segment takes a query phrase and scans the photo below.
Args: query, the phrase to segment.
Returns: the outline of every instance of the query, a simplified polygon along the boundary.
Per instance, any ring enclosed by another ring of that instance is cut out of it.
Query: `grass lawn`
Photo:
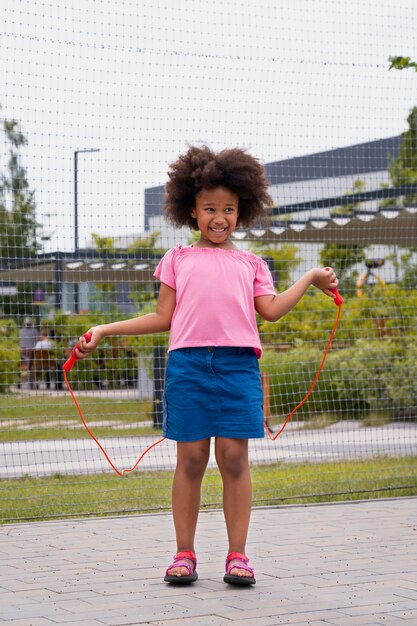
[[[155,511],[170,510],[172,472],[163,471],[144,472],[140,470],[121,478],[111,473],[76,475],[57,475],[49,477],[0,480],[0,522]],[[325,502],[329,501],[417,494],[417,456],[395,458],[381,457],[366,460],[342,461],[331,463],[281,463],[273,465],[254,465],[252,469],[254,505],[274,505],[290,503]],[[59,396],[41,394],[24,397],[0,397],[0,442],[56,439],[85,438],[86,434],[71,396],[64,393]],[[97,437],[155,434],[152,424],[153,403],[130,399],[83,396],[81,391],[78,398],[87,422]],[[220,507],[222,500],[221,480],[217,470],[209,469],[203,484],[202,507]],[[324,419],[323,424],[315,422],[309,426],[326,428],[329,420]]]
[[[121,478],[111,473],[76,476],[55,475],[51,477],[0,480],[0,522],[97,515],[134,513],[166,510],[170,508],[172,472],[143,472],[139,471]],[[394,458],[378,457],[373,459],[327,463],[316,463],[261,465],[252,467],[254,505],[275,505],[289,503],[303,503],[337,501],[379,497],[417,495],[417,457],[402,457]],[[206,474],[203,485],[202,507],[221,507],[222,495],[221,481],[217,470],[211,469]]]
[[[25,397],[0,397],[0,442],[13,441],[79,438],[85,437],[86,433],[71,397],[63,392],[62,396],[33,395]],[[128,400],[111,398],[83,396],[81,391],[77,398],[87,422],[97,437],[155,434],[151,424],[153,408],[151,401]]]

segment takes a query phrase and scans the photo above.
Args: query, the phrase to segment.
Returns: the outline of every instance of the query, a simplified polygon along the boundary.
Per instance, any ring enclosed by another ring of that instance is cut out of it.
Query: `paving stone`
[[[15,619],[2,621],[0,622],[1,626],[52,626],[56,626],[56,622],[50,622],[52,621],[43,617],[36,617],[28,621],[27,618],[21,619]],[[96,622],[95,626],[99,626],[99,622]],[[79,626],[79,624],[76,625]]]
[[[185,618],[172,620],[170,619],[168,620],[152,622],[152,626],[220,626],[225,626],[232,623],[227,620],[225,622],[225,618],[214,615],[202,615],[204,616],[197,617]],[[260,623],[259,622],[259,626],[268,626],[268,625]]]
[[[164,570],[175,550],[174,533],[171,515],[167,514],[32,523],[3,526],[0,535],[0,626],[58,626],[126,626],[131,625],[168,626],[186,625],[199,626],[277,626],[283,624],[305,626],[390,626],[417,624],[417,554],[414,549],[416,534],[412,532],[417,518],[417,497],[363,502],[253,509],[247,552],[256,571],[257,586],[248,588],[231,587],[222,582],[227,543],[222,511],[201,512],[197,533],[197,544],[199,580],[192,586],[170,586],[163,582]]]

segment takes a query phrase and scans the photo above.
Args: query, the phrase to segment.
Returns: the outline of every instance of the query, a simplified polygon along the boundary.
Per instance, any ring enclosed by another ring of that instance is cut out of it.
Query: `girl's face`
[[[190,215],[196,219],[201,235],[200,241],[210,246],[225,247],[230,236],[236,228],[239,214],[238,207],[238,195],[226,187],[221,186],[211,189],[203,189],[196,195],[195,202],[195,206]]]

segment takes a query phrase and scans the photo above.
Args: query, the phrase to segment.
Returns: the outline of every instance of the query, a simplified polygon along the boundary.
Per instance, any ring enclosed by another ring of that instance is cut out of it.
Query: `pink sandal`
[[[196,571],[197,561],[195,553],[192,551],[182,551],[175,554],[173,563],[167,568],[164,579],[165,582],[180,584],[187,584],[195,582],[198,578],[198,575]],[[172,568],[184,567],[188,570],[188,575],[169,575],[168,573]],[[192,562],[191,566],[188,561]]]
[[[244,554],[236,552],[228,553],[225,566],[226,568],[226,572],[224,576],[224,582],[237,585],[251,585],[256,583],[253,569],[248,566],[249,559]],[[242,569],[250,573],[250,576],[231,575],[230,571],[235,568]]]

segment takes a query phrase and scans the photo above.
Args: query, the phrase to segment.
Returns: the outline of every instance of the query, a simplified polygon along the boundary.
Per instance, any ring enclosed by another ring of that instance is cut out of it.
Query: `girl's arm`
[[[255,309],[264,319],[271,322],[275,322],[289,312],[300,300],[311,284],[320,289],[327,295],[334,298],[334,294],[329,289],[336,289],[338,285],[338,280],[334,271],[330,268],[323,269],[319,268],[314,268],[306,273],[287,290],[274,296],[259,296],[255,298]]]
[[[145,315],[121,321],[101,325],[91,328],[88,332],[92,334],[91,339],[88,343],[84,337],[80,337],[76,354],[77,358],[81,359],[86,357],[90,352],[96,348],[101,339],[108,336],[115,335],[141,335],[161,332],[169,330],[176,303],[176,291],[165,284],[161,283],[159,295],[155,311]]]

